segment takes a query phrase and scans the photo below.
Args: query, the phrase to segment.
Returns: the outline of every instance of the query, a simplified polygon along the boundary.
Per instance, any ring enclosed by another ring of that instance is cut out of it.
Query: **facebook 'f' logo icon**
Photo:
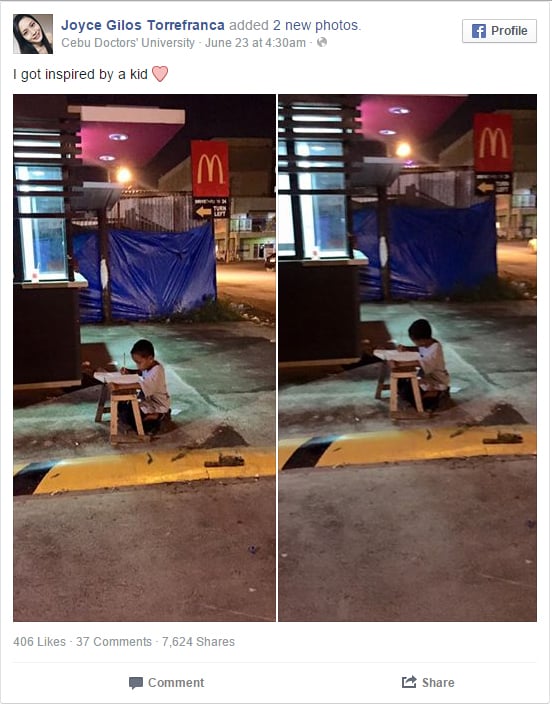
[[[478,39],[482,39],[486,38],[486,24],[472,24],[472,38]]]

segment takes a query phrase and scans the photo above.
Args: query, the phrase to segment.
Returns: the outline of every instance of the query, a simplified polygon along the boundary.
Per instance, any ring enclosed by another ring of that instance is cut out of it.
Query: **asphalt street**
[[[166,621],[170,622],[217,621],[271,621],[275,619],[275,486],[274,477],[244,480],[206,481],[130,488],[113,491],[67,493],[55,496],[16,497],[14,503],[14,621]]]
[[[503,457],[430,461],[330,469],[285,471],[279,475],[279,621],[534,621],[536,617],[536,459]]]
[[[224,298],[240,303],[245,303],[261,311],[265,311],[273,315],[276,313],[276,270],[265,270],[263,261],[247,261],[225,264],[217,264],[217,292],[219,297]]]
[[[497,248],[497,254],[498,270],[500,275],[517,280],[536,281],[537,275],[537,256],[528,246],[526,241],[499,241]]]

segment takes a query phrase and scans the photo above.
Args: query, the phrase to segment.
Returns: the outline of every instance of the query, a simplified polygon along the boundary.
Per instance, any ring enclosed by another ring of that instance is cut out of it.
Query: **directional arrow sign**
[[[512,172],[487,172],[485,173],[475,173],[475,194],[480,196],[494,194],[499,195],[512,193]]]
[[[478,184],[476,188],[476,190],[482,193],[487,193],[496,191],[495,190],[495,184],[494,182],[488,183],[490,182],[483,182],[479,184]]]
[[[210,218],[219,219],[229,218],[230,208],[229,198],[225,197],[218,197],[202,197],[200,198],[194,197],[193,201],[194,213],[196,217],[201,219]]]

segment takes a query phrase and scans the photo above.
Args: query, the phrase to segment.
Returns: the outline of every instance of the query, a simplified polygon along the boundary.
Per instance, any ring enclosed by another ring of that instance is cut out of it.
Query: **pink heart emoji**
[[[155,78],[160,82],[164,80],[168,73],[168,67],[166,66],[155,66],[152,68],[152,72]]]

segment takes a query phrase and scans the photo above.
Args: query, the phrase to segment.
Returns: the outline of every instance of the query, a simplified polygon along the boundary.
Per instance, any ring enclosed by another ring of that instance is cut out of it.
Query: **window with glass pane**
[[[42,166],[16,166],[16,179],[24,181],[62,181],[62,171],[60,167]]]
[[[279,169],[290,176],[279,179],[279,188],[287,193],[279,196],[281,216],[294,225],[286,228],[281,220],[281,242],[289,245],[291,256],[293,242],[296,256],[308,258],[319,257],[323,258],[348,257],[349,251],[347,234],[348,212],[347,204],[346,143],[356,128],[355,109],[328,101],[316,105],[283,97],[279,110]]]
[[[300,195],[305,257],[311,257],[314,252],[323,257],[338,257],[347,255],[347,225],[345,196],[341,194],[323,194],[319,195]],[[331,142],[301,141],[296,143],[296,153],[301,156],[305,156],[307,160],[298,162],[298,166],[304,166],[305,168],[330,166],[335,167],[343,167],[343,162],[339,161],[322,162],[319,157],[328,156],[343,156],[343,147],[341,142]],[[311,171],[298,174],[299,190],[344,190],[345,186],[344,174],[339,172],[327,172]],[[309,161],[308,157],[316,154],[317,161]]]
[[[58,215],[64,212],[64,203],[63,198],[58,198],[39,196],[30,196],[28,197],[19,197],[18,201],[19,213],[22,214],[30,214],[49,213]]]
[[[67,278],[67,265],[65,231],[65,219],[31,218],[21,218],[20,225],[23,255],[24,275],[25,280],[31,280],[33,269],[38,269],[40,278],[54,280]]]
[[[310,141],[298,141],[296,144],[296,152],[298,155],[305,156],[313,155],[318,157],[323,156],[343,156],[343,146],[341,142],[325,141]],[[342,162],[338,162],[337,164],[342,166]]]
[[[65,220],[59,217],[43,218],[20,217],[19,221],[23,266],[23,275],[25,280],[31,280],[33,270],[37,269],[41,280],[67,279],[67,266]],[[27,185],[20,185],[18,189],[30,195],[18,197],[18,210],[21,215],[59,215],[64,213],[64,201],[62,197],[56,197],[39,195],[33,196],[33,193],[43,191],[45,187],[35,183]],[[15,171],[18,181],[62,181],[62,172],[60,167],[17,166]],[[64,187],[48,184],[47,191],[62,191]]]
[[[346,211],[345,197],[341,195],[319,195],[313,196],[301,195],[300,199],[305,251],[305,257],[311,257],[316,250],[321,257],[337,257],[346,256],[347,252]]]
[[[295,247],[291,201],[291,195],[281,194],[278,197],[278,252],[280,256],[294,256],[296,253]],[[278,188],[281,190],[289,190],[290,186],[289,181],[289,175],[281,173],[278,177]]]

